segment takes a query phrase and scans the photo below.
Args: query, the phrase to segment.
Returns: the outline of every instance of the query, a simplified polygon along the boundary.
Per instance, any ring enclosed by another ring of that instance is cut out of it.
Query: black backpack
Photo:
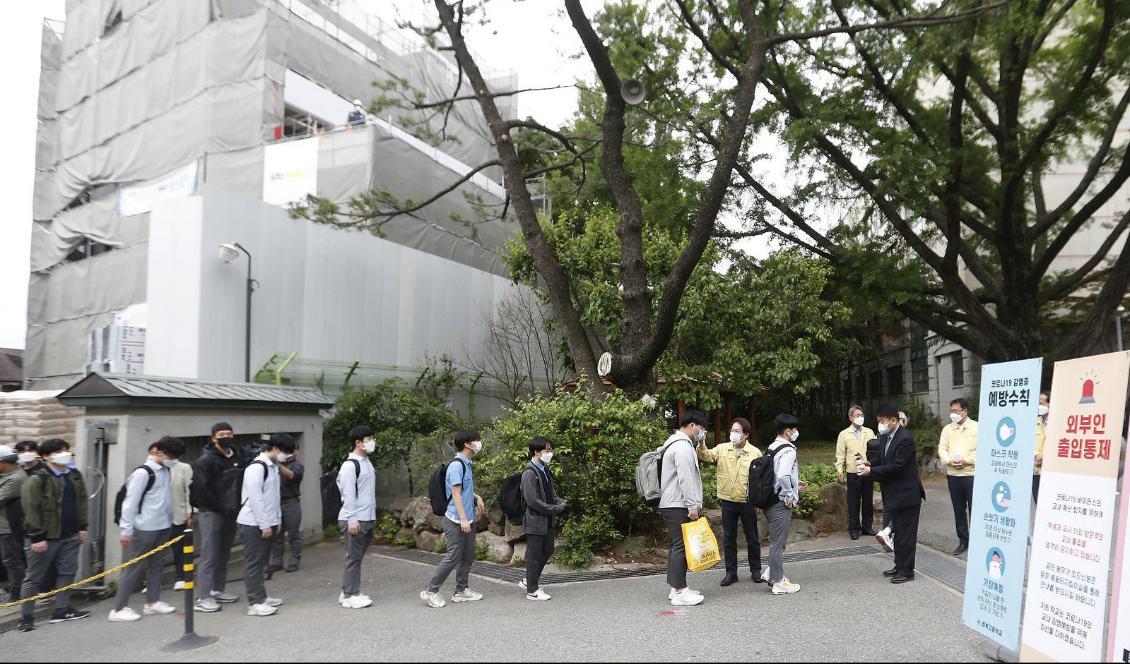
[[[114,513],[113,524],[120,525],[123,504],[126,497],[129,480],[127,477],[127,480],[120,488],[116,495],[114,507]],[[141,506],[147,493],[152,487],[155,481],[155,472],[145,464],[137,468],[144,469],[148,474],[148,479],[145,487],[138,502],[138,511],[140,512]]]
[[[24,514],[20,497],[16,495],[5,507],[5,515],[9,525],[14,541],[22,542],[24,535]]]
[[[464,481],[466,476],[467,466],[465,461],[457,456],[454,460],[445,464],[440,464],[433,472],[430,478],[428,490],[428,494],[433,514],[437,516],[443,516],[446,512],[450,497],[446,488],[446,474],[451,462],[457,461],[462,465]]]
[[[776,490],[776,476],[774,468],[774,455],[786,446],[791,447],[795,450],[795,446],[790,443],[785,443],[770,451],[764,455],[753,460],[750,465],[748,480],[748,502],[758,508],[765,509],[776,504],[779,500]]]
[[[502,481],[499,500],[499,504],[506,518],[514,525],[519,525],[523,523],[526,506],[521,486],[521,481],[525,471],[507,477]]]
[[[230,468],[225,470],[222,479],[225,483],[224,504],[225,514],[231,503],[232,497],[232,485],[228,483],[234,481],[234,492],[236,508],[232,516],[237,516],[247,501],[242,500],[242,485],[245,469],[253,465],[261,465],[264,469],[264,481],[269,475],[269,468],[265,462],[257,460],[253,460],[244,467],[238,468]],[[234,480],[233,476],[235,470],[239,471],[238,478]]]

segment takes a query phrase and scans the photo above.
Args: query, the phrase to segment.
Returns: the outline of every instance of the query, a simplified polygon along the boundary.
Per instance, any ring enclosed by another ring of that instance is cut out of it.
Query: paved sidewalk
[[[746,578],[730,588],[719,588],[721,570],[692,575],[691,584],[707,596],[704,605],[678,610],[666,601],[667,589],[661,576],[546,586],[555,599],[542,603],[529,602],[515,585],[472,576],[472,587],[487,596],[481,603],[451,604],[440,610],[426,608],[417,596],[431,573],[431,566],[372,554],[365,560],[363,590],[375,599],[372,608],[349,611],[337,606],[342,550],[331,542],[304,551],[303,569],[295,574],[278,573],[268,585],[270,593],[287,601],[277,616],[256,619],[245,615],[246,603],[228,605],[218,614],[196,614],[197,633],[221,637],[216,644],[170,657],[159,648],[180,636],[184,617],[156,616],[129,624],[107,623],[108,601],[94,605],[91,619],[58,625],[43,624],[32,633],[6,632],[0,639],[6,661],[38,661],[47,653],[56,661],[205,661],[498,660],[569,660],[890,661],[985,661],[978,637],[960,625],[961,594],[923,573],[913,582],[896,587],[879,575],[890,565],[889,556],[880,553],[791,563],[785,573],[803,587],[798,595],[775,597]],[[167,593],[166,599],[183,605],[181,593]],[[452,579],[443,590],[450,595]]]

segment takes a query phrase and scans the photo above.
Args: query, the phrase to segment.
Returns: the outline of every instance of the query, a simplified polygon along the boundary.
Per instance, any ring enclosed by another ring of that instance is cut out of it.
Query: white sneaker
[[[268,596],[264,601],[265,604],[272,607],[278,607],[284,604],[283,599],[270,597]]]
[[[443,608],[447,603],[441,598],[437,592],[430,592],[426,590],[420,592],[420,597],[429,607],[436,608]]]
[[[469,589],[464,590],[453,594],[451,600],[456,603],[461,602],[478,601],[483,599],[483,595]]]
[[[185,581],[175,581],[173,588],[174,591],[183,591],[185,588]]]
[[[141,616],[128,606],[120,610],[115,610],[110,612],[108,618],[109,622],[133,622],[141,619]]]
[[[543,588],[539,588],[535,593],[527,593],[526,598],[527,600],[536,601],[546,601],[551,599],[551,596],[545,592]]]
[[[210,596],[219,603],[234,603],[239,600],[239,596],[235,594],[218,591],[211,591]]]
[[[214,598],[208,597],[210,598],[199,599],[195,601],[194,611],[201,612],[216,612],[222,610],[219,604]]]
[[[890,552],[893,551],[893,535],[889,527],[884,528],[875,535],[876,539],[886,551]]]
[[[352,609],[361,609],[371,606],[372,600],[368,597],[364,595],[356,595],[344,599],[340,603],[343,608]]]
[[[772,590],[773,595],[793,594],[800,591],[800,586],[784,578],[782,581],[773,585]]]
[[[166,615],[175,613],[177,609],[163,601],[158,601],[152,604],[147,604],[143,606],[143,615]]]
[[[254,604],[250,606],[247,612],[247,616],[262,617],[270,616],[278,613],[278,609],[265,603],[260,603],[258,604]]]
[[[701,593],[688,587],[684,589],[684,592],[688,592],[694,595],[703,596]],[[673,587],[669,592],[668,599],[673,599],[677,593]]]
[[[763,570],[760,577],[764,582],[769,583],[770,579],[770,571],[767,565]]]
[[[704,596],[686,587],[682,592],[672,592],[672,596],[670,601],[673,606],[694,606],[700,604],[704,601]]]
[[[519,588],[523,589],[527,589],[527,584],[526,579],[523,578],[518,584]]]

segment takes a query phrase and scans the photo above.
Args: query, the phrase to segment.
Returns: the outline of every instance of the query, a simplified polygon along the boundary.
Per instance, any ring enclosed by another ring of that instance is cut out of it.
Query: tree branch
[[[884,21],[846,26],[842,25],[801,32],[783,34],[768,38],[767,44],[770,48],[782,43],[839,34],[852,34],[873,30],[907,29],[949,24],[972,18],[1005,6],[1010,0],[1002,0],[996,3],[945,15],[939,15],[935,12],[914,16],[907,16]]]

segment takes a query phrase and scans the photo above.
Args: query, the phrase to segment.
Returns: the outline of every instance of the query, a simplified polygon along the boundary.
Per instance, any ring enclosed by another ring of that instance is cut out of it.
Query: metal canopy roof
[[[178,378],[91,373],[57,396],[58,400],[68,406],[106,407],[110,406],[185,407],[236,407],[281,410],[316,410],[330,407],[335,403],[319,391],[311,388],[241,383],[217,382]]]

